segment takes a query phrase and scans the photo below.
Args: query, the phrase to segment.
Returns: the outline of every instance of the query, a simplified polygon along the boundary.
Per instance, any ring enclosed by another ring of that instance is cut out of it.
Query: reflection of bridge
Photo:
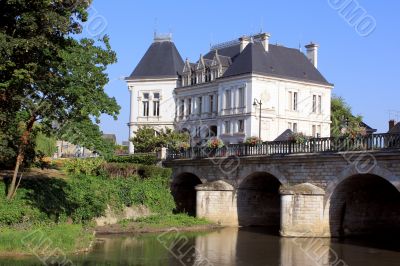
[[[400,135],[378,134],[366,137],[351,139],[312,139],[301,143],[283,142],[271,142],[256,146],[234,145],[214,150],[195,148],[178,152],[170,152],[164,164],[173,169],[173,180],[172,189],[177,203],[178,209],[226,225],[263,225],[279,230],[282,236],[329,236],[371,234],[386,234],[400,233]]]

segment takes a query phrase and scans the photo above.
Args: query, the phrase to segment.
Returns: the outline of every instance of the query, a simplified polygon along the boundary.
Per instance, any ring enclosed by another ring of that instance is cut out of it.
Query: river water
[[[216,231],[195,233],[180,233],[175,231],[159,234],[146,234],[133,236],[123,235],[99,236],[93,249],[90,253],[77,256],[69,256],[63,265],[207,265],[211,266],[228,265],[236,266],[261,265],[304,266],[334,265],[339,266],[345,265],[354,266],[400,266],[400,241],[392,241],[376,240],[372,241],[362,240],[343,241],[317,238],[283,238],[269,233],[261,228],[225,228]],[[44,265],[39,261],[47,258],[33,258],[17,259],[0,259],[0,265]],[[47,265],[51,265],[51,261],[47,260]]]

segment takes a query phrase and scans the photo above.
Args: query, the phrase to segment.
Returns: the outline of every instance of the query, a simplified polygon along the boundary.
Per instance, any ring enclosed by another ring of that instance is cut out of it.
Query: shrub
[[[171,213],[175,208],[175,203],[169,188],[169,181],[161,176],[155,176],[149,179],[139,180],[131,189],[130,194],[130,198],[132,205],[136,205],[141,204],[146,206],[154,212],[161,214]]]
[[[110,194],[116,191],[109,185],[104,178],[98,177],[81,175],[71,179],[66,190],[67,199],[70,205],[69,208],[71,211],[71,217],[74,222],[86,222],[91,220],[96,217],[104,215],[107,204],[111,198]]]
[[[102,158],[89,158],[85,159],[73,159],[69,160],[64,163],[64,169],[70,174],[76,174],[95,175],[99,175],[102,173],[100,172],[102,164],[106,161]]]
[[[20,188],[17,193],[15,197],[12,201],[8,201],[4,195],[6,194],[0,195],[0,227],[25,223],[34,224],[39,223],[44,221],[48,221],[47,216],[43,213],[26,198],[27,190]],[[3,182],[0,182],[0,190],[3,191],[5,190],[5,186]]]
[[[158,160],[155,154],[132,154],[134,155],[124,156],[112,156],[108,158],[106,158],[107,162],[112,163],[130,163],[148,165],[155,165],[158,161]]]

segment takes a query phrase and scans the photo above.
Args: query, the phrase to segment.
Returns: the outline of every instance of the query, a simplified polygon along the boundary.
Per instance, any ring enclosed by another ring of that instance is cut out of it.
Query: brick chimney
[[[251,37],[243,36],[239,38],[240,44],[240,54],[243,51],[250,42],[250,38]]]
[[[312,42],[311,43],[305,46],[306,50],[306,55],[307,57],[313,65],[314,65],[316,69],[318,65],[318,49],[319,45]]]
[[[393,120],[389,120],[389,132],[393,127],[394,129],[394,127],[396,123],[396,121],[392,119]]]

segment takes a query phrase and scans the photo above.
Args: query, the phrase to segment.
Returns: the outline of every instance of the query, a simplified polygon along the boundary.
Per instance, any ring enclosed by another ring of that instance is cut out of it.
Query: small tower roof
[[[181,73],[183,69],[184,62],[172,40],[171,37],[167,38],[162,38],[158,36],[155,36],[154,41],[148,49],[132,73],[127,79],[129,80],[133,80],[149,78],[163,78],[178,77]]]

